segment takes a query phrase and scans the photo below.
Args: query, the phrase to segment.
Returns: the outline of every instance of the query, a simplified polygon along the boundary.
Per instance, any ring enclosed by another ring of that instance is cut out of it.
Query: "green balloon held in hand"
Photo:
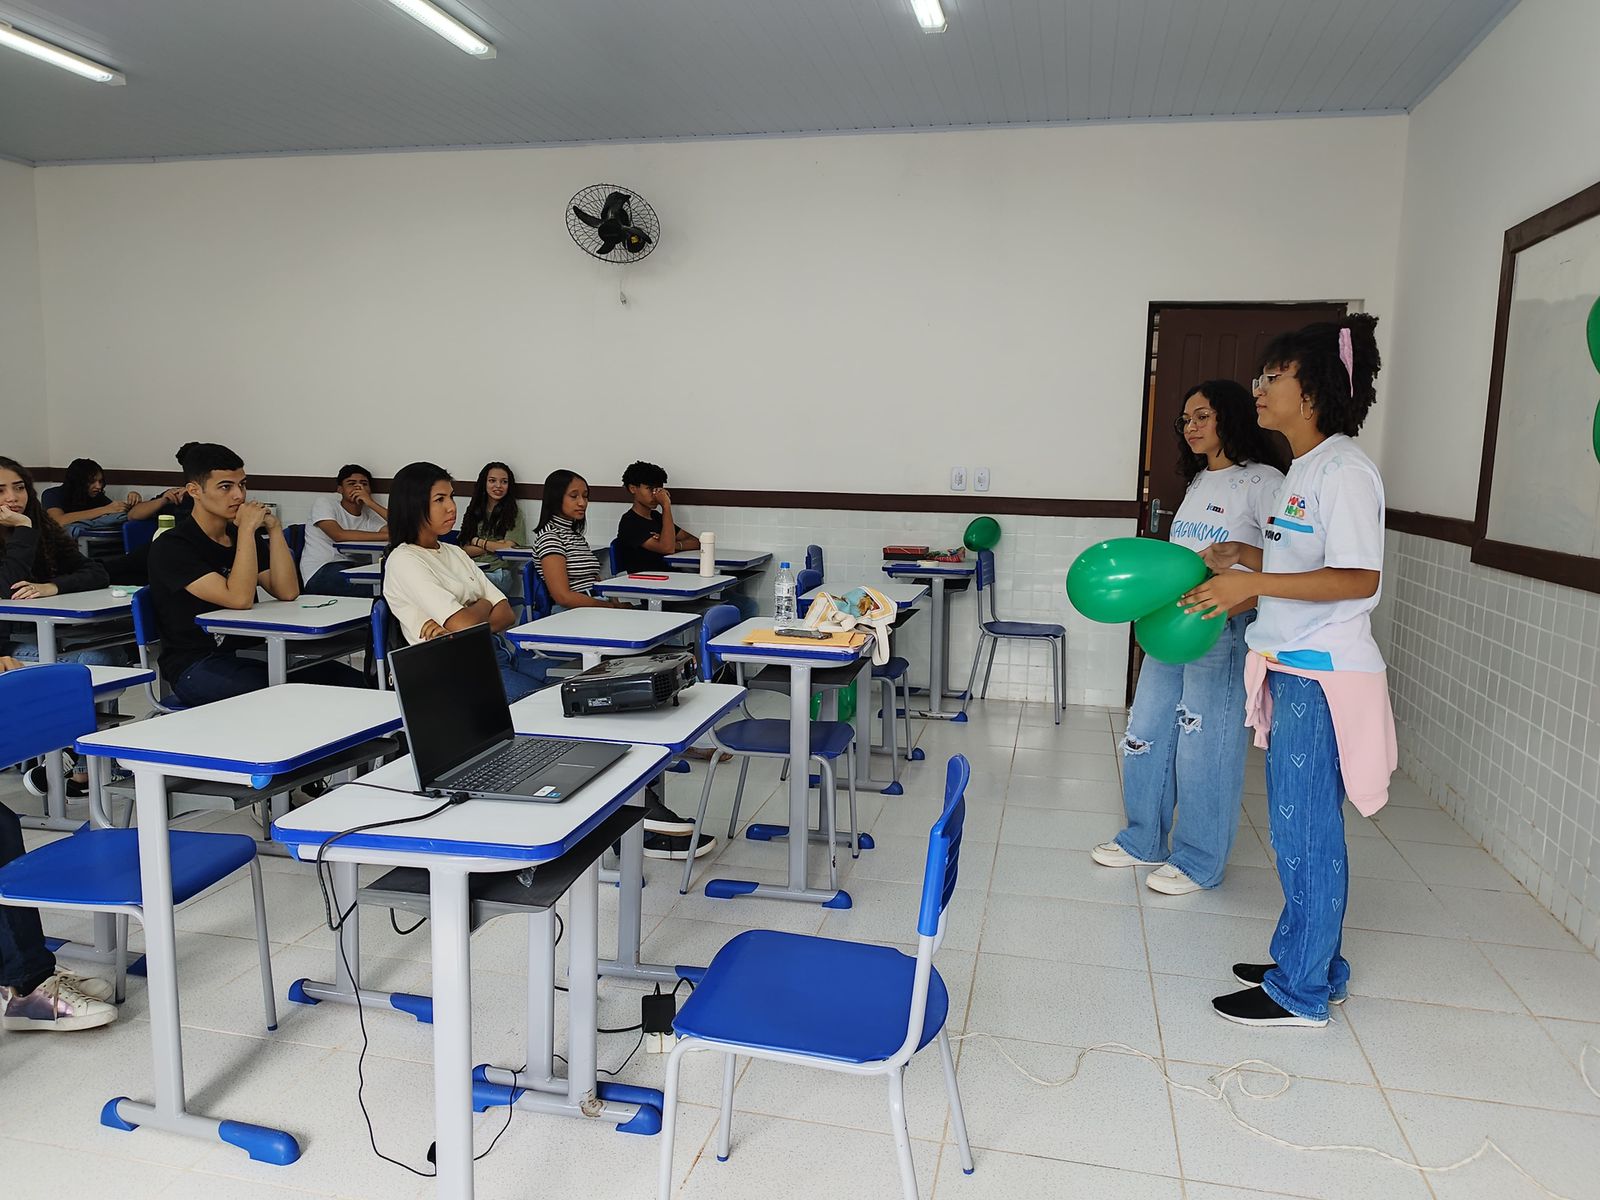
[[[1586,329],[1588,349],[1595,369],[1600,372],[1600,299],[1597,299],[1589,312]]]
[[[1134,622],[1135,638],[1148,656],[1168,664],[1181,665],[1195,661],[1207,653],[1218,640],[1227,622],[1223,617],[1208,619],[1201,613],[1188,613],[1174,602],[1159,607]]]
[[[1082,552],[1069,569],[1065,586],[1071,603],[1085,618],[1106,623],[1133,622],[1163,605],[1171,605],[1178,597],[1207,579],[1209,572],[1200,556],[1190,549],[1154,538],[1139,537],[1114,539],[1099,543]]]
[[[992,517],[982,516],[970,522],[963,536],[963,546],[974,553],[993,549],[1001,538],[1001,527]]]

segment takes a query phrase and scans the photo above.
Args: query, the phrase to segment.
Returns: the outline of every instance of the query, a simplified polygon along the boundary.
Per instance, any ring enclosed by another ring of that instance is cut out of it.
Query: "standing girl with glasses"
[[[1090,852],[1097,863],[1112,868],[1162,863],[1145,881],[1150,889],[1175,896],[1219,885],[1222,881],[1239,821],[1247,739],[1244,717],[1245,631],[1255,613],[1248,598],[1233,606],[1221,637],[1205,655],[1191,663],[1176,666],[1146,656],[1141,667],[1128,727],[1121,743],[1126,828],[1113,839]],[[1217,542],[1237,541],[1258,548],[1275,503],[1287,459],[1276,438],[1259,428],[1251,395],[1235,380],[1212,380],[1190,388],[1175,427],[1183,446],[1178,469],[1190,482],[1171,529],[1170,541],[1199,552]]]
[[[1259,617],[1247,633],[1247,720],[1265,749],[1270,832],[1285,903],[1270,944],[1271,964],[1235,963],[1232,973],[1246,989],[1213,1000],[1218,1015],[1242,1024],[1321,1027],[1347,994],[1350,967],[1339,951],[1348,895],[1348,864],[1342,806],[1346,795],[1365,817],[1381,809],[1398,756],[1384,661],[1371,633],[1370,616],[1379,599],[1384,545],[1384,492],[1380,473],[1353,440],[1375,401],[1374,379],[1381,366],[1371,315],[1355,313],[1336,324],[1316,324],[1276,339],[1267,347],[1255,391],[1260,425],[1285,434],[1294,456],[1266,533],[1264,550],[1228,540],[1207,551],[1207,562],[1220,573],[1185,595],[1178,603],[1216,618],[1235,606],[1260,596]],[[1258,569],[1256,574],[1227,570],[1238,563]]]

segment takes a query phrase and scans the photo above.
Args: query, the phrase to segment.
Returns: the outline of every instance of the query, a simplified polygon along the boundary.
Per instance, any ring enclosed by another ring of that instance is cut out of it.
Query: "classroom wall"
[[[1391,398],[1384,471],[1390,507],[1461,518],[1474,515],[1504,230],[1600,179],[1600,144],[1593,121],[1600,108],[1600,75],[1592,64],[1600,36],[1600,7],[1587,0],[1524,0],[1410,117],[1395,342],[1386,390]],[[1600,596],[1476,566],[1463,545],[1411,534],[1390,534],[1379,634],[1388,656],[1404,768],[1591,950],[1600,944],[1600,690],[1595,662],[1600,646]],[[1443,849],[1431,883],[1476,883],[1452,877]]]
[[[0,453],[29,465],[47,461],[49,450],[38,246],[35,213],[34,169],[28,167],[0,160],[0,409],[5,412],[4,437],[0,441]]]
[[[165,466],[178,442],[201,435],[238,444],[259,471],[319,474],[354,454],[382,473],[425,453],[463,472],[502,454],[529,480],[568,463],[605,482],[637,455],[664,462],[682,486],[946,494],[952,464],[990,467],[995,495],[1130,499],[1134,493],[1149,301],[1355,299],[1387,315],[1397,246],[1404,117],[1144,125],[39,168],[37,172],[52,458],[91,453],[109,466]],[[563,226],[566,198],[597,180],[634,186],[657,207],[665,229],[659,250],[626,270],[586,259]]]

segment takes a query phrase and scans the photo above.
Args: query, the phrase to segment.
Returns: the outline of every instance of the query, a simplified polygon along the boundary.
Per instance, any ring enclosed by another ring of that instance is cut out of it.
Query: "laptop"
[[[388,658],[420,791],[443,793],[464,792],[473,797],[551,803],[565,801],[627,752],[628,745],[520,735],[515,733],[487,625],[479,625],[394,651]]]

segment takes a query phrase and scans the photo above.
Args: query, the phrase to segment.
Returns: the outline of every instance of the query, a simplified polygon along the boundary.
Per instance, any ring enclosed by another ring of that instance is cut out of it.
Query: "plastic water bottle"
[[[781,562],[776,578],[774,590],[774,629],[792,628],[797,622],[797,597],[796,580],[789,562]]]
[[[176,518],[174,515],[163,515],[158,517],[157,522],[157,528],[152,535],[152,541],[175,528]]]

